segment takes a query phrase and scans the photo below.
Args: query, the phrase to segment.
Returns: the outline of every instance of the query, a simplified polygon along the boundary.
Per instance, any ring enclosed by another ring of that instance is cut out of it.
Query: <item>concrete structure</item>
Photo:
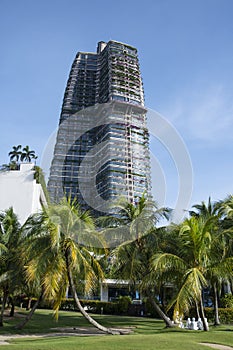
[[[100,300],[105,302],[118,300],[119,296],[123,296],[126,295],[131,297],[135,304],[136,302],[140,303],[141,301],[139,298],[139,294],[137,291],[133,292],[131,291],[130,293],[130,282],[126,280],[105,279],[104,281],[100,282]]]
[[[53,160],[51,166],[48,188],[52,201],[56,202],[65,195],[77,198],[83,209],[92,209],[97,216],[105,211],[104,202],[120,196],[126,197],[128,201],[133,202],[145,192],[150,196],[151,188],[149,150],[148,143],[149,137],[146,122],[146,110],[144,106],[144,94],[137,53],[137,49],[129,45],[114,41],[98,43],[97,53],[78,52],[72,65],[64,96]]]
[[[34,213],[39,211],[46,202],[44,193],[40,184],[38,184],[34,178],[34,164],[30,163],[22,163],[19,170],[14,170],[4,171],[0,172],[0,210],[2,211],[8,209],[9,207],[13,207],[14,211],[18,216],[20,223],[23,224],[30,215]]]

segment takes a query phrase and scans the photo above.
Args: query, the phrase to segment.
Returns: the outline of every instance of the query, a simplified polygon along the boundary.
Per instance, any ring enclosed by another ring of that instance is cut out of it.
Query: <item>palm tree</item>
[[[158,222],[162,218],[168,219],[170,215],[171,211],[169,208],[158,208],[157,203],[147,198],[145,193],[133,203],[128,202],[125,197],[120,197],[116,202],[112,204],[112,208],[114,209],[115,215],[100,218],[98,222],[99,226],[103,226],[102,234],[110,247],[115,247],[124,242],[136,240],[137,244],[140,244],[140,238],[147,234]]]
[[[22,146],[20,145],[16,146],[13,146],[13,150],[8,153],[10,154],[8,154],[10,157],[10,161],[14,161],[18,162],[20,158],[22,153],[21,150]]]
[[[221,217],[221,219],[220,224],[221,228],[225,234],[225,254],[232,255],[233,255],[233,240],[232,236],[233,220],[233,195],[228,195],[223,201],[219,201],[219,210]]]
[[[0,326],[3,326],[3,316],[7,299],[10,297],[12,306],[10,315],[14,315],[14,306],[13,299],[15,290],[20,287],[22,280],[22,261],[20,252],[22,241],[22,229],[19,222],[17,217],[12,208],[5,211],[0,213],[0,286],[3,292],[3,298],[1,311],[0,318]]]
[[[182,315],[189,310],[189,307],[196,301],[200,302],[200,307],[205,331],[208,330],[208,326],[205,321],[203,305],[202,304],[202,289],[208,285],[203,273],[203,263],[207,258],[207,247],[209,247],[210,237],[208,227],[197,217],[193,217],[184,221],[179,233],[180,241],[179,250],[177,254],[163,253],[156,254],[152,259],[152,265],[156,273],[161,274],[171,272],[170,280],[172,281],[175,276],[178,281],[180,280],[180,286],[176,297],[170,307],[174,304],[174,319],[178,313],[178,315]]]
[[[150,259],[156,248],[158,240],[157,230],[153,227],[158,221],[160,217],[168,217],[169,210],[164,208],[158,210],[156,204],[149,201],[144,195],[135,203],[129,203],[124,199],[120,199],[116,204],[117,216],[113,217],[111,223],[111,218],[108,218],[109,222],[116,227],[113,227],[104,229],[102,233],[109,243],[109,236],[116,237],[121,233],[121,243],[111,253],[113,262],[112,271],[113,277],[127,280],[136,287],[140,289],[150,300],[159,316],[164,320],[165,324],[169,327],[173,326],[172,322],[162,310],[156,301],[152,292],[155,286],[154,281],[144,287],[142,283],[148,275],[149,271],[148,269]]]
[[[21,154],[20,159],[22,161],[31,162],[32,159],[37,159],[37,155],[36,157],[35,152],[34,150],[30,150],[29,146],[28,145],[24,147]]]
[[[191,207],[195,209],[193,210],[192,210],[188,213],[192,216],[196,216],[198,217],[200,216],[208,218],[212,216],[218,216],[219,214],[219,202],[213,202],[211,201],[211,197],[208,198],[208,202],[207,204],[203,201],[202,200],[201,204],[196,204]]]
[[[223,229],[227,230],[231,230],[231,229],[233,225],[233,195],[228,195],[226,198],[218,202],[219,206],[219,211],[221,215],[221,225]],[[233,248],[232,241],[230,245],[232,252],[233,250]]]
[[[27,316],[16,326],[16,329],[22,329],[31,319],[33,315],[43,298],[47,298],[54,297],[56,290],[57,282],[61,281],[60,260],[56,253],[56,250],[51,249],[51,237],[47,225],[47,218],[46,211],[38,214],[34,214],[25,222],[23,231],[24,243],[22,251],[22,256],[24,257],[25,265],[25,269],[24,273],[25,277],[25,286],[30,295],[34,295],[37,299]]]
[[[229,223],[232,227],[233,211],[233,195],[228,195],[225,199],[218,202],[219,208],[219,210],[221,214],[224,221],[226,221],[224,226],[226,227],[227,225],[225,224]]]
[[[232,254],[232,250],[229,251],[231,235],[232,231],[232,220],[231,216],[233,212],[233,201],[232,196],[228,196],[225,200],[216,202],[212,202],[210,197],[209,197],[207,205],[204,201],[199,204],[194,205],[193,207],[195,211],[190,212],[191,216],[203,217],[207,219],[211,218],[216,221],[216,224],[212,230],[211,234],[213,238],[213,242],[212,246],[213,258],[215,257],[217,266],[219,266],[220,261],[224,261],[228,255],[229,258]],[[216,271],[213,268],[209,276],[209,280],[212,286],[214,298],[215,325],[219,325],[220,321],[218,311],[218,302],[221,289],[221,286],[229,281],[229,277],[223,272],[220,274]]]
[[[195,209],[191,211],[188,213],[193,217],[202,217],[207,219],[210,218],[216,218],[216,224],[220,217],[219,208],[219,203],[217,202],[212,202],[210,197],[209,196],[207,204],[203,201],[202,200],[201,204],[196,204],[191,207]],[[215,276],[212,275],[211,278],[209,275],[213,288],[214,300],[215,320],[215,325],[219,325],[220,323],[218,311],[218,289],[217,287],[219,283]],[[215,229],[217,228],[216,226]]]
[[[38,217],[33,220],[38,222],[32,226],[26,234],[30,241],[30,258],[27,265],[27,277],[29,282],[39,280],[41,288],[40,297],[54,300],[53,304],[56,316],[62,301],[66,294],[68,287],[70,287],[72,295],[78,308],[84,317],[95,327],[104,332],[112,334],[120,333],[102,326],[93,319],[84,309],[81,304],[76,291],[76,280],[84,275],[85,287],[85,292],[89,294],[101,277],[103,279],[103,273],[98,262],[95,258],[91,251],[95,247],[100,247],[103,242],[99,235],[95,232],[93,220],[87,212],[82,212],[79,207],[76,201],[63,198],[59,204],[55,204],[43,209],[43,213]],[[22,328],[22,325],[18,327]]]
[[[113,250],[112,255],[113,265],[111,274],[115,278],[128,280],[130,284],[149,300],[152,306],[161,319],[165,322],[166,327],[173,327],[174,325],[170,319],[165,313],[160,306],[156,296],[155,295],[160,293],[160,281],[153,274],[153,278],[151,278],[150,261],[151,257],[159,246],[159,241],[158,236],[163,234],[162,233],[164,228],[154,229],[141,237],[137,240],[130,241],[123,243]]]
[[[202,297],[203,289],[207,287],[211,276],[214,281],[221,276],[232,274],[232,267],[233,257],[226,258],[219,261],[216,257],[216,245],[214,240],[216,221],[216,217],[204,218],[201,216],[196,216],[185,220],[182,224],[179,233],[179,241],[176,254],[164,253],[156,254],[152,260],[152,265],[155,271],[159,274],[169,273],[171,282],[175,280],[179,287],[176,296],[170,306],[174,306],[174,315],[178,314],[182,315],[188,311],[193,304],[200,304],[200,314],[204,326],[204,330],[208,332],[208,325],[205,317]]]

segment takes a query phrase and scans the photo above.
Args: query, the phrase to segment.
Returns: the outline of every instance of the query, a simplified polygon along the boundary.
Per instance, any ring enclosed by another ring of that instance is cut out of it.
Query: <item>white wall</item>
[[[108,298],[109,300],[108,295],[108,285],[101,283],[100,286],[100,300],[103,301],[107,302],[109,301]]]
[[[0,172],[0,211],[5,210],[9,208],[9,207],[13,207],[15,213],[17,214],[22,225],[30,214],[37,212],[41,209],[41,200],[45,205],[46,201],[41,185],[36,183],[36,180],[34,180],[34,170],[33,172],[34,164],[32,163],[24,163],[20,165],[20,170],[15,170]]]

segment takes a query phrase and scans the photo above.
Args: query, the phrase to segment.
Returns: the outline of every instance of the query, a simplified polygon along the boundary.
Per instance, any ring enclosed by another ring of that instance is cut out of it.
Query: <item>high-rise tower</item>
[[[51,166],[48,187],[52,202],[57,201],[66,194],[77,198],[83,209],[91,209],[97,216],[99,212],[107,212],[106,201],[114,199],[119,196],[124,196],[132,203],[146,191],[150,196],[151,189],[148,138],[149,138],[146,123],[146,110],[144,106],[143,88],[136,48],[129,45],[114,41],[98,43],[97,53],[78,52],[72,65],[64,96],[53,160]]]

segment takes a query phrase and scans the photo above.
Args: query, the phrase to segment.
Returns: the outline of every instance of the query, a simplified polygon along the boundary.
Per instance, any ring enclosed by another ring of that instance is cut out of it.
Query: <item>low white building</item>
[[[138,291],[133,292],[129,290],[130,285],[130,281],[126,280],[105,279],[104,281],[100,281],[100,300],[105,302],[110,301],[115,301],[119,296],[123,296],[126,295],[131,297],[133,301],[140,301],[139,298],[140,297]]]
[[[22,163],[19,170],[14,170],[4,171],[0,172],[0,211],[2,211],[11,208],[12,206],[14,211],[17,215],[21,224],[23,224],[30,215],[39,211],[46,203],[46,199],[41,185],[37,183],[34,177],[34,163]]]

